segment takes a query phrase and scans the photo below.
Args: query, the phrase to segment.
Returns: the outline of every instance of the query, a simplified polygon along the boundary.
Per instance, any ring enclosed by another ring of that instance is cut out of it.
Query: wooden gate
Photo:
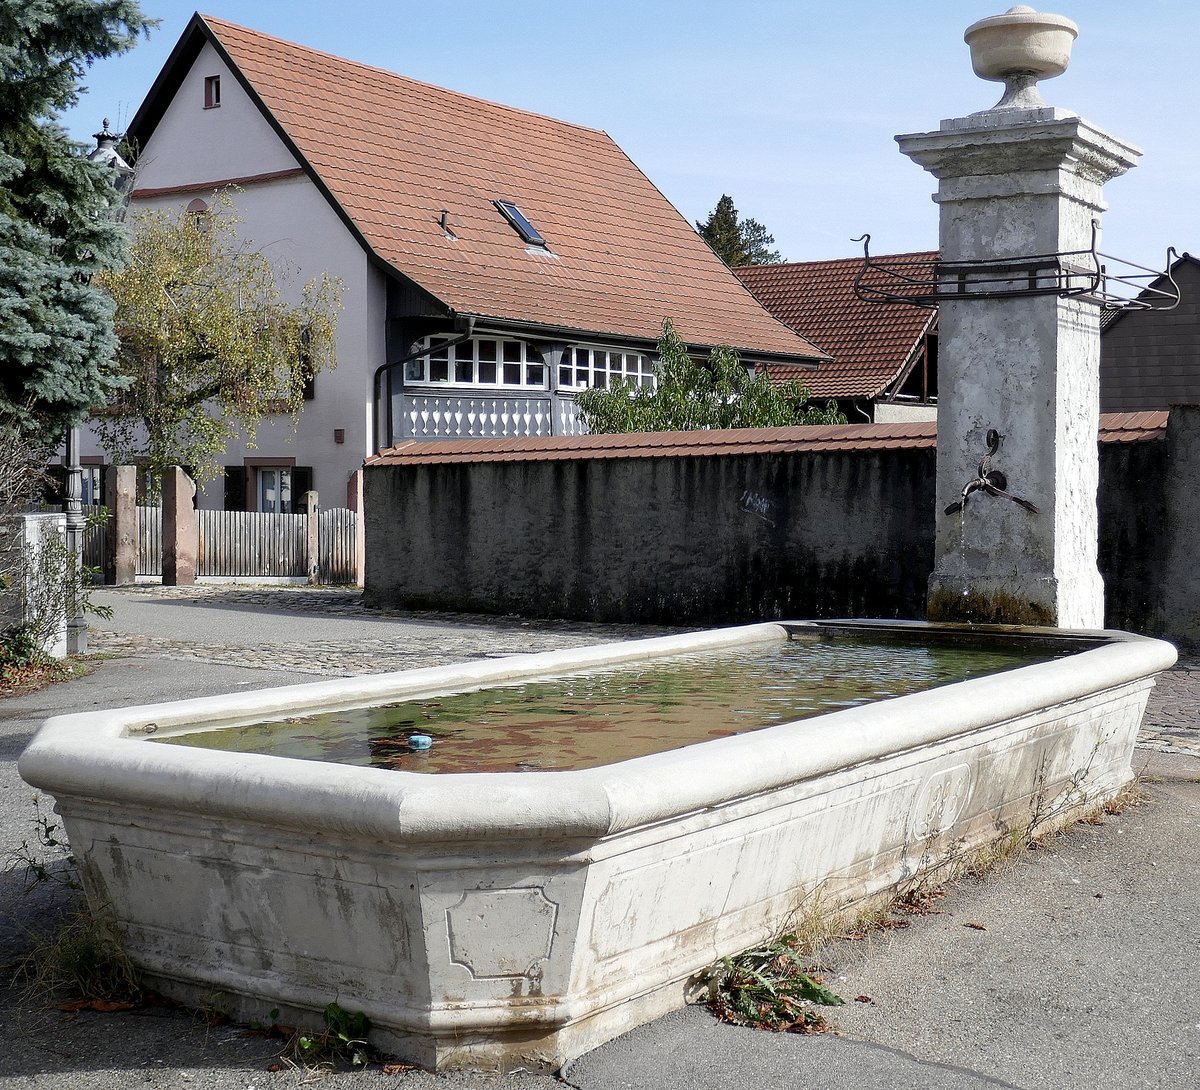
[[[309,575],[309,515],[198,509],[197,513],[199,540],[196,575],[201,578],[306,580]],[[324,584],[356,582],[357,515],[352,510],[341,508],[319,512],[314,518],[317,549],[315,559],[317,581]],[[162,513],[159,507],[138,506],[138,575],[153,577],[162,575]]]

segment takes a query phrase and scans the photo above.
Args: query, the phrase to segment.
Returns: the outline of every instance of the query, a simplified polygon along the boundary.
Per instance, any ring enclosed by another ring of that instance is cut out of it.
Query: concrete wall
[[[856,454],[608,459],[367,468],[366,587],[368,601],[412,607],[582,618],[697,624],[785,617],[872,616],[910,618],[923,616],[925,581],[932,565],[933,450]]]
[[[835,616],[924,617],[926,580],[932,570],[934,451],[928,449],[842,453],[373,466],[366,469],[366,598],[372,605],[682,624]],[[1194,558],[1200,523],[1200,408],[1173,409],[1166,440],[1101,445],[1099,506],[1099,563],[1106,590],[1106,624],[1200,645],[1200,572]]]

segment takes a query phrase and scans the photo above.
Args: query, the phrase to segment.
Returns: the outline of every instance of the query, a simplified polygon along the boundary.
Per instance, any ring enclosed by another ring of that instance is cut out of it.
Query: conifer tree
[[[125,258],[124,232],[112,213],[118,199],[109,167],[87,161],[84,147],[71,140],[56,120],[61,111],[77,103],[85,70],[91,61],[128,51],[155,22],[145,18],[136,0],[0,0],[0,235],[0,412],[30,436],[52,441],[119,388],[111,300],[90,281],[97,272],[119,266]]]
[[[779,251],[773,250],[774,238],[758,220],[751,218],[741,219],[730,195],[722,195],[716,207],[704,223],[696,221],[696,229],[719,257],[730,267],[775,263],[782,261]]]
[[[747,264],[746,255],[737,210],[730,195],[722,195],[715,208],[705,223],[696,222],[697,230],[718,256],[731,268]]]

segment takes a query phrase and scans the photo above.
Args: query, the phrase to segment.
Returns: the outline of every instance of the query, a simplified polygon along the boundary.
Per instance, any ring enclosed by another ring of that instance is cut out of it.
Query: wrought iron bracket
[[[950,261],[904,256],[873,259],[869,252],[870,234],[851,240],[864,243],[864,261],[854,283],[855,294],[864,301],[934,308],[943,302],[1053,295],[1063,297],[1080,297],[1110,310],[1138,309],[1171,310],[1180,302],[1180,290],[1173,277],[1172,268],[1179,255],[1174,246],[1167,249],[1165,270],[1154,270],[1097,251],[1098,222],[1093,219],[1091,245],[1088,249],[1017,257],[962,261]]]

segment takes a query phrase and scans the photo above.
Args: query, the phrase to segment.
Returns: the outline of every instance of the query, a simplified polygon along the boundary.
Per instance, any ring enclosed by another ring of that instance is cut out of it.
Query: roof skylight
[[[545,239],[519,209],[514,202],[506,200],[495,200],[493,203],[527,244],[548,248]]]

